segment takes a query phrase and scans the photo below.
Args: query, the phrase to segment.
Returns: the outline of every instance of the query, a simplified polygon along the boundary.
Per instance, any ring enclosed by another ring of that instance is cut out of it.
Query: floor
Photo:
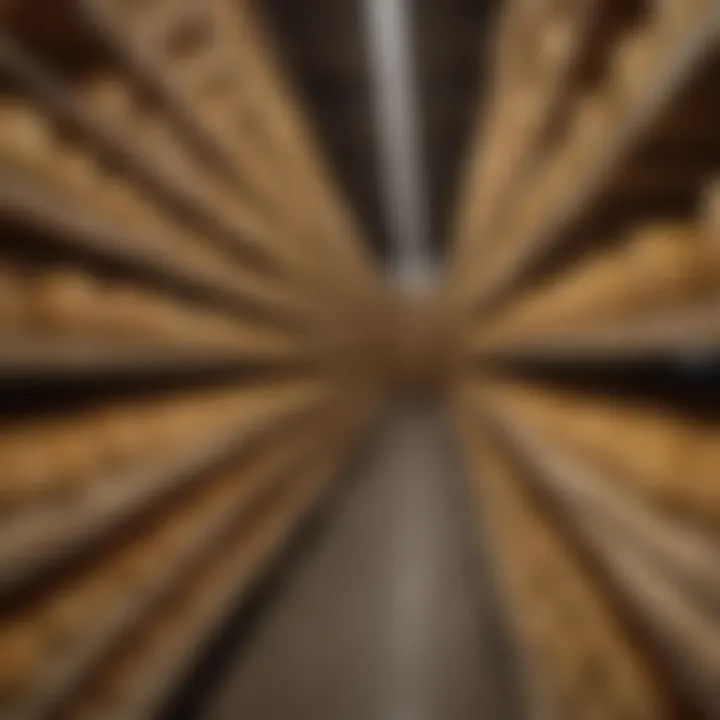
[[[290,566],[279,597],[263,612],[247,646],[227,663],[199,711],[200,720],[460,720],[516,717],[512,684],[508,682],[509,655],[498,625],[494,620],[495,605],[480,555],[476,554],[463,488],[437,417],[428,410],[413,409],[399,413],[389,423],[324,521],[313,547]]]

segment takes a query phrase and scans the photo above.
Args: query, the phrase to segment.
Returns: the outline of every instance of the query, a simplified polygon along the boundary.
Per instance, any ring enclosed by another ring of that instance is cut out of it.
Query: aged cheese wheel
[[[553,320],[553,327],[559,328],[561,323],[575,323],[597,318],[611,317],[627,309],[628,302],[627,295],[628,282],[626,266],[616,253],[607,253],[594,259],[567,276],[554,288],[550,287],[544,301],[540,305],[540,310]]]
[[[171,434],[173,438],[177,437],[180,438],[196,436],[198,426],[203,424],[199,415],[200,411],[191,405],[176,404],[178,405],[172,405],[158,414],[156,424],[165,426],[169,430],[161,429],[160,432],[164,435],[167,433]]]
[[[178,424],[169,411],[159,413],[149,413],[138,417],[137,423],[143,434],[142,448],[144,453],[151,457],[159,457],[166,453],[172,453],[185,446],[184,442],[193,442],[193,433],[184,431],[184,427]]]
[[[720,179],[715,179],[706,189],[704,195],[704,223],[707,230],[708,234],[720,242]]]
[[[592,319],[609,319],[624,314],[654,308],[658,302],[671,302],[689,298],[708,285],[708,261],[702,262],[705,254],[693,228],[659,226],[643,228],[633,233],[626,244],[615,250],[601,254],[577,267],[573,271],[529,295],[509,309],[502,322],[506,327],[505,333],[536,332],[566,326],[570,323]],[[502,329],[497,322],[495,332],[502,335]]]
[[[153,117],[146,114],[138,117],[138,122],[134,133],[138,143],[145,148],[150,156],[160,162],[166,172],[175,174],[177,179],[182,179],[183,184],[191,185],[194,181],[188,166],[192,167],[192,163],[188,159],[185,151],[167,126]]]
[[[52,591],[52,595],[44,603],[43,631],[48,645],[59,650],[70,644],[87,625],[95,609],[88,593],[83,593],[82,588],[75,585],[60,586]]]
[[[123,338],[135,338],[144,342],[157,337],[151,311],[152,301],[152,295],[135,288],[128,286],[111,288],[103,295],[103,305],[107,318],[107,324],[108,334]]]
[[[168,521],[163,523],[152,532],[147,552],[151,553],[151,560],[155,565],[157,572],[166,572],[182,559],[187,553],[191,545],[190,540],[190,534],[193,528],[192,524],[188,522],[172,522]]]
[[[718,468],[720,468],[720,438],[717,431],[698,428],[684,459],[684,465],[677,468],[674,487],[678,504],[681,510],[696,513],[715,520],[720,519],[720,484],[718,480]]]
[[[21,273],[13,268],[0,265],[0,333],[4,334],[8,333],[19,334],[26,328],[28,309],[28,283]]]
[[[115,472],[142,459],[145,455],[152,441],[145,434],[145,426],[139,421],[140,409],[134,411],[130,408],[124,407],[109,411],[99,423],[95,440],[107,473]]]
[[[102,320],[98,305],[98,284],[89,276],[80,273],[63,270],[44,274],[33,281],[32,294],[32,306],[33,324],[38,330],[61,334],[91,332],[101,326]]]
[[[16,99],[4,98],[0,102],[0,146],[3,156],[11,156],[26,163],[46,162],[46,153],[50,150],[54,142],[54,133],[52,127],[42,115],[32,106]]]
[[[547,24],[540,32],[540,46],[541,59],[544,65],[552,70],[559,66],[563,66],[571,56],[575,41],[575,29],[567,19],[555,19]]]
[[[63,720],[95,720],[105,716],[108,710],[107,706],[103,704],[95,684],[91,682],[89,687],[83,687],[82,692],[78,695],[70,698],[67,702],[62,715]]]
[[[187,332],[187,319],[181,308],[170,299],[158,295],[153,297],[148,303],[145,315],[148,323],[159,336],[166,340],[177,340],[185,336]]]
[[[613,90],[625,105],[637,99],[638,93],[642,93],[656,69],[659,52],[662,48],[662,39],[658,35],[656,26],[651,23],[640,30],[636,30],[620,42],[615,52],[611,74],[612,78]]]
[[[578,102],[577,108],[571,117],[567,143],[565,152],[569,156],[572,169],[576,172],[588,173],[588,163],[594,162],[601,152],[605,152],[605,146],[615,122],[617,108],[612,98],[607,92],[595,91]],[[576,175],[567,178],[570,183],[574,183]]]
[[[138,677],[139,668],[148,668],[147,648],[141,638],[140,642],[135,642],[128,647],[124,647],[115,657],[111,658],[107,667],[103,667],[102,674],[90,688],[84,689],[84,695],[89,698],[90,707],[94,710],[95,715],[90,715],[89,719],[94,720],[108,713],[116,713],[128,699],[127,695],[134,679]]]
[[[97,158],[85,147],[77,143],[66,143],[63,147],[62,152],[58,152],[53,162],[59,173],[58,177],[64,183],[79,189],[91,189],[99,200],[104,200],[102,189],[104,180],[104,170],[99,164]]]
[[[206,72],[201,76],[195,75],[195,86],[198,98],[208,102],[208,108],[216,107],[219,115],[224,110],[226,114],[233,109],[228,99],[236,89],[239,81],[238,72],[231,59],[227,58],[225,63],[219,62],[213,57],[214,63],[208,68],[206,63]]]
[[[31,619],[23,619],[5,620],[0,627],[0,699],[4,702],[11,702],[16,701],[30,692],[32,683],[43,659],[44,649],[42,635],[38,627]]]
[[[131,591],[157,578],[157,573],[167,570],[162,548],[153,534],[145,534],[141,537],[130,541],[128,545],[122,552],[118,559],[116,569],[118,577],[126,591]]]
[[[608,453],[611,461],[616,462],[620,470],[625,468],[646,484],[648,488],[660,492],[666,492],[666,488],[671,488],[682,469],[688,448],[689,436],[671,423],[655,422],[641,419],[636,423],[619,421],[615,435],[604,439],[602,451]]]
[[[94,444],[92,428],[87,424],[79,423],[68,423],[67,427],[53,428],[47,439],[47,453],[58,481],[58,489],[62,492],[77,492],[87,485],[101,469],[100,457]]]
[[[708,10],[713,7],[714,0],[683,0],[683,2],[678,2],[675,0],[655,0],[653,4],[653,10],[656,16],[656,21],[659,26],[670,33],[681,31],[686,22],[698,17],[700,12]]]
[[[658,301],[668,302],[685,300],[697,290],[701,271],[698,235],[694,229],[690,228],[657,226],[644,228],[633,234],[624,256],[633,276],[629,280],[628,292],[633,304],[641,308],[648,307],[653,308]]]
[[[118,564],[119,550],[115,550],[105,560],[89,568],[82,582],[81,591],[88,608],[95,608],[95,614],[117,611],[122,608],[126,591],[122,577],[119,577],[116,569]]]
[[[701,270],[699,283],[703,292],[716,299],[720,293],[720,180],[716,180],[707,188],[705,193],[701,233],[698,253],[702,256],[698,264]]]
[[[600,444],[613,440],[617,433],[617,423],[610,413],[594,412],[590,411],[574,413],[561,410],[562,418],[562,425],[558,432],[560,438],[569,438],[573,442],[586,449],[596,448]]]
[[[0,481],[0,504],[8,510],[24,503],[41,499],[52,481],[52,465],[47,455],[47,451],[38,440],[38,436],[28,429],[15,432],[6,437],[0,452],[0,466],[3,471]]]
[[[104,120],[120,125],[124,124],[132,114],[135,104],[127,81],[119,77],[109,76],[97,76],[87,81],[81,89],[81,94],[88,107]]]

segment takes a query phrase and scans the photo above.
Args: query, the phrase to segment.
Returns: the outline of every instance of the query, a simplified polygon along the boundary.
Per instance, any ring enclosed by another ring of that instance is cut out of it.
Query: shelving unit
[[[716,3],[707,2],[672,16],[674,3],[663,13],[653,8],[625,45],[626,59],[633,48],[643,61],[632,82],[633,91],[623,87],[623,65],[616,59],[601,87],[592,97],[598,108],[591,113],[576,101],[567,108],[569,129],[564,139],[556,142],[525,176],[512,197],[514,212],[462,243],[474,248],[472,258],[457,251],[464,268],[462,277],[457,273],[449,278],[456,286],[462,312],[474,315],[494,302],[510,302],[530,273],[551,254],[574,244],[587,244],[588,231],[608,209],[615,188],[633,168],[641,169],[653,142],[670,116],[682,114],[682,102],[687,101],[686,93],[706,75],[711,88],[717,65],[716,39],[720,22]],[[631,204],[622,221],[626,225],[648,218],[646,198],[625,197]],[[712,153],[691,177],[692,184],[701,186],[713,173]],[[473,184],[465,192],[468,204],[477,200]],[[716,109],[709,96],[707,111],[713,113]],[[616,45],[609,54],[611,59],[619,53]],[[485,138],[483,147],[492,141],[493,135]],[[502,136],[504,141],[503,129],[496,129],[496,135]],[[502,244],[491,242],[502,235]],[[692,137],[692,121],[686,131]]]
[[[20,227],[35,229],[51,236],[54,241],[123,267],[129,273],[149,278],[184,295],[195,298],[239,314],[262,315],[288,325],[302,320],[303,298],[288,292],[275,280],[229,271],[226,265],[221,272],[206,272],[181,257],[162,251],[133,230],[126,230],[101,213],[90,209],[71,194],[55,188],[13,168],[3,166],[0,177],[0,199],[4,218]]]
[[[215,556],[213,565],[195,568],[195,582],[186,585],[172,596],[161,614],[138,626],[134,640],[135,648],[121,647],[93,676],[89,693],[70,701],[93,708],[96,713],[99,706],[112,717],[122,718],[128,714],[141,715],[155,713],[174,686],[194,666],[199,651],[241,600],[249,593],[271,558],[278,557],[291,538],[299,519],[320,501],[327,488],[340,453],[347,450],[347,442],[342,442],[331,451],[326,443],[323,452],[317,453],[294,471],[293,486],[278,502],[259,508],[257,520],[245,527],[235,527],[226,536],[224,549]],[[121,686],[121,702],[109,707],[105,700],[104,689],[115,681]],[[153,650],[139,662],[133,650],[142,654],[146,648]],[[172,631],[181,622],[188,630],[180,635]],[[127,666],[128,652],[135,660],[129,672]]]
[[[298,347],[296,352],[290,348],[286,351],[250,347],[246,350],[234,352],[206,351],[189,347],[130,346],[126,343],[115,346],[106,342],[96,344],[57,342],[13,342],[11,346],[0,351],[0,377],[18,383],[26,383],[40,379],[85,379],[101,377],[166,373],[175,376],[184,372],[206,372],[227,369],[257,369],[279,367],[307,367],[317,359],[317,354],[308,348]]]
[[[314,144],[297,109],[286,99],[290,90],[278,77],[268,45],[253,13],[244,8],[221,3],[211,8],[169,7],[130,11],[111,2],[65,2],[74,23],[72,30],[80,43],[95,42],[102,50],[97,70],[75,78],[61,67],[42,66],[32,60],[34,38],[13,53],[15,73],[64,117],[71,117],[103,151],[112,155],[163,203],[240,261],[282,273],[285,284],[300,282],[339,293],[359,292],[374,283],[372,263],[359,242],[360,235],[341,207],[343,202],[330,190],[313,147],[309,152],[298,147]],[[218,63],[231,73],[242,73],[244,87],[258,85],[252,92],[231,83],[210,100],[187,81],[196,65],[211,71]],[[164,44],[163,28],[173,26],[180,34],[188,12],[208,32],[196,42],[175,49]],[[308,260],[308,253],[283,240],[287,232],[302,237],[304,245],[318,248],[321,269],[331,260],[335,274],[342,268],[343,285]],[[271,133],[261,144],[243,125],[243,112],[257,113],[260,129]],[[245,156],[255,146],[261,149],[251,160],[252,175],[247,175],[247,162],[235,159],[239,151]],[[119,104],[120,117],[111,111]],[[346,235],[352,242],[336,241]]]
[[[691,352],[706,357],[716,356],[720,347],[720,300],[694,306],[673,308],[660,313],[612,322],[598,323],[598,327],[586,327],[563,332],[559,331],[536,338],[531,337],[495,344],[480,334],[475,351],[480,356],[498,356],[502,357],[560,361],[589,359],[613,361],[623,361],[650,356],[678,359]]]
[[[312,387],[299,395],[291,390],[274,399],[261,390],[254,398],[252,391],[247,391],[237,399],[248,408],[229,428],[218,428],[208,423],[209,429],[193,447],[172,449],[166,456],[140,458],[135,468],[107,473],[107,477],[94,478],[91,487],[74,501],[50,503],[44,506],[16,512],[4,521],[0,536],[0,594],[30,580],[40,572],[87,548],[136,516],[202,478],[209,469],[266,437],[275,435],[279,428],[302,420],[310,422],[321,408],[322,389]]]
[[[242,0],[127,2],[119,0],[6,0],[0,7],[0,717],[10,720],[154,717],[229,615],[248,600],[359,446],[390,394],[445,393],[463,448],[478,523],[484,525],[527,684],[517,692],[546,701],[551,718],[714,718],[720,709],[719,527],[720,412],[701,399],[703,370],[715,365],[720,347],[720,8],[719,0],[506,0],[500,7],[490,90],[473,135],[444,281],[437,296],[404,297],[387,283],[334,180],[305,112],[298,104],[258,4]],[[657,373],[689,358],[696,363],[693,392],[657,383]],[[652,367],[652,389],[636,378]]]
[[[482,516],[495,557],[496,574],[506,603],[506,616],[514,632],[522,661],[528,668],[526,694],[537,685],[547,698],[548,711],[564,717],[580,716],[590,712],[601,712],[609,717],[635,713],[650,717],[672,717],[677,710],[672,688],[666,685],[655,664],[647,662],[642,644],[628,618],[617,606],[605,583],[585,557],[574,536],[568,536],[565,520],[551,509],[529,481],[525,466],[508,450],[492,427],[488,427],[466,403],[456,407],[456,416],[477,501],[475,508]]]
[[[446,319],[455,329],[456,372],[451,403],[463,438],[471,485],[480,494],[479,512],[492,527],[492,546],[507,593],[508,615],[536,685],[547,691],[552,717],[717,717],[720,674],[717,557],[719,542],[714,452],[720,427],[715,410],[699,400],[705,384],[709,398],[720,346],[720,259],[717,213],[717,178],[720,171],[720,107],[717,92],[720,64],[720,5],[716,2],[532,2],[509,0],[500,5],[488,106],[476,129],[456,219],[446,283]],[[581,620],[582,597],[602,615],[595,621],[612,640],[611,654]],[[621,689],[613,668],[634,659]],[[645,697],[632,712],[622,708],[623,700]],[[652,383],[642,383],[643,367],[655,377]]]
[[[160,707],[223,618],[247,597],[340,472],[384,402],[386,327],[374,317],[387,296],[381,277],[325,168],[254,9],[224,1],[195,8],[224,40],[200,46],[193,65],[149,31],[184,19],[180,5],[159,4],[152,26],[130,27],[113,2],[65,0],[49,7],[11,1],[0,8],[0,231],[0,404],[7,395],[0,445],[0,717],[16,720],[79,716],[87,703],[104,717],[139,717]],[[108,694],[103,679],[127,653],[139,652],[144,660]],[[167,637],[173,649],[159,655],[144,650],[184,606],[191,613]],[[260,119],[266,140],[257,143],[247,113]],[[205,82],[224,66],[226,83]],[[246,97],[244,80],[251,75],[258,86]]]
[[[73,692],[83,692],[83,682],[96,672],[95,663],[106,656],[137,628],[142,628],[155,613],[163,613],[165,602],[179,592],[185,592],[185,586],[196,575],[203,572],[207,559],[217,555],[224,556],[227,551],[223,546],[245,525],[254,523],[254,516],[289,482],[298,469],[322,456],[326,461],[328,448],[321,424],[303,432],[296,427],[278,435],[286,444],[286,451],[272,456],[264,453],[260,462],[248,471],[241,455],[225,470],[216,471],[206,482],[207,488],[203,493],[218,492],[212,487],[219,484],[221,504],[203,504],[202,497],[193,501],[199,505],[192,513],[191,523],[194,534],[182,539],[175,558],[156,575],[147,577],[135,594],[123,599],[107,617],[97,618],[76,647],[71,659],[64,658],[55,665],[50,665],[41,686],[45,691],[36,691],[22,714],[27,717],[42,717],[64,704]],[[152,553],[158,541],[150,539],[147,552]],[[194,629],[206,636],[207,627]],[[222,484],[233,486],[223,493]],[[166,694],[157,692],[158,703]],[[180,509],[171,511],[175,515],[182,510],[182,499]],[[143,668],[143,676],[148,676],[148,668]],[[239,476],[245,482],[236,483]],[[167,508],[163,511],[166,516],[170,514]]]
[[[604,475],[602,470],[530,432],[514,417],[503,416],[495,412],[500,428],[520,458],[536,470],[546,492],[550,493],[567,514],[579,534],[596,553],[613,583],[614,592],[620,593],[651,637],[654,647],[664,655],[685,686],[685,691],[702,704],[704,713],[713,713],[718,701],[715,679],[720,671],[720,656],[717,651],[720,629],[715,621],[714,607],[720,595],[715,559],[720,545],[720,538],[648,508],[617,488],[618,482]]]

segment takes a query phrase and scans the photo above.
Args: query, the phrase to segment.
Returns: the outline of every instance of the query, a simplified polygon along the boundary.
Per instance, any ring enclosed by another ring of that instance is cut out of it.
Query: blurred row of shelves
[[[718,426],[680,418],[634,403],[517,382],[498,383],[486,379],[462,390],[460,424],[472,479],[480,496],[478,508],[496,563],[520,649],[541,686],[551,690],[551,704],[562,717],[575,717],[601,704],[613,718],[627,711],[612,704],[642,701],[635,709],[656,707],[663,717],[691,711],[710,718],[718,707],[717,679],[720,675],[720,632],[715,611],[720,595],[716,562],[720,541],[717,531],[718,499],[714,481]],[[590,628],[577,623],[580,598],[570,585],[584,582],[595,606],[607,616],[597,624],[618,623],[611,649],[602,650]],[[555,553],[572,555],[574,567],[563,580],[548,575]],[[502,530],[497,523],[511,522],[504,516],[503,505],[510,502],[523,519]],[[535,524],[556,537],[551,546],[546,540],[525,538]],[[629,659],[637,665],[617,688],[612,678]],[[593,694],[596,680],[605,688],[602,700]],[[526,561],[510,557],[514,554],[534,556]],[[535,542],[536,548],[519,549],[525,542]],[[651,673],[644,678],[636,669],[643,667]],[[498,482],[514,488],[492,489]],[[517,618],[515,611],[528,613],[528,618]]]
[[[0,398],[0,717],[16,720],[155,717],[222,622],[249,597],[300,527],[325,498],[380,408],[383,331],[373,315],[387,297],[362,235],[335,186],[255,7],[241,1],[133,3],[113,0],[62,0],[49,4],[9,1],[0,7]]]
[[[472,336],[470,353],[501,352],[567,356],[572,353],[617,356],[717,349],[718,253],[717,185],[719,116],[716,90],[720,55],[720,12],[716,2],[687,3],[583,3],[554,6],[550,3],[507,2],[501,13],[493,90],[485,122],[479,123],[459,209],[450,275],[450,306],[463,332]],[[564,317],[558,305],[555,329],[526,327],[503,338],[483,337],[486,326],[501,326],[517,306],[541,300],[545,289],[583,271],[584,256],[591,253],[599,262],[620,254],[645,227],[660,232],[665,225],[670,235],[678,225],[687,228],[686,248],[710,274],[704,286],[697,280],[698,301],[688,300],[672,281],[661,241],[646,250],[647,265],[614,286],[587,272],[583,284],[595,286],[595,307],[588,306],[588,321],[563,327]],[[606,320],[600,313],[635,283],[647,286],[658,277],[669,280],[637,310],[631,305]]]

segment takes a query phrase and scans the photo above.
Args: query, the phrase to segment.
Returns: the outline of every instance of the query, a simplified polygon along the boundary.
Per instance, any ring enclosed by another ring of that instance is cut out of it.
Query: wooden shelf
[[[0,533],[0,596],[7,594],[44,571],[66,561],[92,543],[110,534],[140,511],[156,504],[195,480],[201,473],[259,440],[263,436],[303,417],[311,417],[322,405],[322,398],[313,400],[302,394],[299,401],[283,397],[273,403],[262,402],[261,394],[249,403],[248,412],[239,423],[221,433],[213,432],[212,437],[204,437],[194,446],[148,463],[144,467],[118,473],[117,477],[97,481],[98,487],[81,501],[15,515],[4,519]]]
[[[335,192],[315,146],[314,137],[306,126],[279,69],[273,61],[273,53],[249,9],[226,2],[227,7],[201,10],[207,20],[217,26],[210,44],[202,50],[208,69],[218,57],[231,66],[244,67],[241,84],[219,100],[231,110],[224,122],[206,113],[201,89],[179,79],[174,59],[167,54],[160,29],[151,29],[164,14],[187,12],[188,8],[168,6],[146,10],[149,17],[140,25],[149,27],[145,38],[136,38],[129,23],[123,22],[122,10],[106,0],[86,0],[84,7],[92,23],[136,78],[156,92],[172,120],[217,172],[217,178],[229,181],[228,186],[238,191],[238,207],[244,204],[248,227],[263,236],[262,244],[272,248],[274,254],[289,271],[301,268],[314,291],[330,291],[335,299],[349,292],[353,285],[375,280],[376,267],[341,197]],[[289,233],[298,236],[306,250],[297,245],[270,242]],[[188,62],[177,61],[177,66],[189,71],[193,62],[203,64],[196,56]],[[251,109],[258,112],[246,126],[241,120]],[[216,215],[226,217],[226,213],[218,202]],[[314,263],[305,263],[309,253],[314,253]],[[171,24],[175,19],[161,18]],[[346,275],[349,282],[338,280]]]
[[[491,126],[482,134],[482,146],[476,147],[477,162],[489,165],[489,154],[498,151],[507,152],[506,148],[512,148],[512,160],[503,167],[502,180],[487,181],[480,191],[481,201],[470,192],[464,199],[463,212],[465,216],[480,212],[471,224],[469,216],[462,236],[458,241],[463,248],[468,247],[468,258],[480,251],[484,251],[493,240],[493,229],[499,213],[507,212],[514,202],[521,198],[538,160],[545,148],[543,139],[554,116],[568,94],[574,80],[574,74],[586,51],[586,43],[594,29],[596,9],[593,1],[578,4],[570,46],[566,55],[551,68],[540,88],[536,82],[529,86],[526,79],[514,79],[508,74],[506,85],[517,86],[517,97],[526,98],[531,92],[533,100],[531,115],[519,137],[513,137],[513,143],[504,138],[500,143],[494,144],[494,135],[504,131],[495,115],[491,115]],[[503,101],[496,100],[497,112],[512,94],[504,84],[495,90],[503,90]],[[539,38],[547,28],[539,27],[537,33]],[[492,191],[492,201],[481,195]],[[506,42],[516,42],[517,38],[506,37]],[[500,33],[507,32],[507,28],[501,26]],[[520,52],[526,52],[526,48],[520,48]]]
[[[2,659],[0,715],[25,720],[75,715],[73,703],[87,697],[103,706],[97,717],[152,717],[218,626],[255,585],[323,495],[385,399],[382,314],[388,292],[344,200],[340,197],[253,9],[227,1],[196,9],[214,22],[207,47],[193,53],[194,40],[173,26],[184,9],[165,1],[150,9],[146,27],[122,26],[113,0],[73,0],[49,15],[12,2],[0,48],[0,64],[8,95],[2,118],[7,134],[0,171],[0,219],[12,243],[2,253],[8,300],[0,341],[0,389],[9,396],[7,458],[8,483],[0,512],[0,594],[8,653],[19,658]],[[134,648],[142,650],[131,673],[113,673]],[[103,686],[106,670],[115,686],[108,695]],[[192,83],[212,69],[206,85]],[[158,44],[143,41],[159,30]],[[187,384],[212,388],[190,393]]]
[[[294,451],[288,455],[270,456],[268,466],[263,465],[251,476],[244,476],[233,501],[221,508],[220,515],[211,512],[199,532],[200,542],[191,542],[174,562],[151,581],[147,587],[130,595],[114,609],[112,615],[94,619],[93,627],[82,641],[52,665],[20,714],[24,720],[41,719],[56,710],[59,703],[81,689],[84,680],[121,639],[143,624],[144,620],[162,607],[162,602],[179,590],[218,553],[222,553],[229,536],[245,523],[252,521],[252,514],[263,499],[277,491],[278,486],[286,484],[288,472],[296,469],[298,465],[327,451],[327,438],[319,425],[309,443],[300,443],[298,452]]]
[[[606,703],[608,717],[648,713],[654,717],[664,705],[666,689],[663,676],[647,665],[646,647],[637,645],[637,638],[619,604],[605,594],[613,588],[606,586],[594,562],[588,562],[587,553],[578,551],[580,543],[574,533],[570,535],[560,512],[553,512],[541,494],[545,489],[530,476],[528,461],[521,463],[510,445],[505,443],[494,421],[480,411],[472,387],[464,386],[457,395],[459,415],[466,453],[471,465],[471,481],[477,493],[476,507],[489,531],[488,539],[496,556],[496,571],[500,584],[508,593],[503,606],[518,638],[519,657],[526,662],[531,701],[539,700],[543,705],[531,707],[532,713],[545,709],[551,717],[572,705],[571,715],[587,715]],[[603,677],[603,698],[587,688],[588,667]]]
[[[273,304],[263,291],[265,286],[249,288],[248,274],[254,272],[270,277],[274,293],[294,300],[279,309],[285,313],[304,307],[317,315],[327,312],[329,297],[348,303],[367,302],[379,284],[377,269],[364,246],[359,242],[336,197],[332,201],[326,197],[327,187],[318,188],[315,177],[293,184],[281,156],[274,159],[276,173],[263,179],[273,193],[270,211],[256,195],[258,179],[243,178],[242,193],[207,164],[207,152],[195,147],[198,131],[197,121],[182,119],[190,102],[173,91],[160,106],[158,120],[177,130],[179,147],[191,148],[182,155],[180,170],[167,166],[150,145],[139,143],[130,130],[102,121],[81,105],[68,84],[19,45],[6,42],[0,59],[6,71],[49,115],[77,130],[98,156],[108,159],[135,184],[145,190],[152,202],[165,210],[175,221],[193,230],[228,256],[228,261],[245,272],[228,289],[244,301],[244,310],[252,303],[245,298],[260,294],[260,300]],[[125,56],[119,73],[135,91],[147,85],[151,68],[139,69]],[[302,155],[314,156],[310,148],[298,147],[307,137],[294,135],[284,139]],[[288,131],[295,118],[292,114],[281,122],[282,132]],[[262,159],[254,158],[257,167],[267,177]],[[303,242],[287,243],[284,236],[291,235]],[[343,227],[334,220],[341,214],[347,221]],[[182,132],[189,121],[197,131]],[[311,262],[309,252],[313,247],[316,255]],[[275,93],[284,103],[289,101],[280,93]],[[271,104],[267,110],[272,114],[277,108]],[[287,212],[276,215],[281,205]]]
[[[243,234],[237,227],[205,204],[187,185],[180,182],[178,176],[142,154],[122,132],[105,126],[80,108],[68,86],[48,68],[35,60],[32,55],[16,44],[6,41],[3,46],[2,63],[5,71],[36,99],[47,112],[78,129],[83,135],[87,143],[103,156],[110,157],[128,173],[138,185],[150,191],[157,200],[182,222],[198,229],[207,239],[236,257],[238,261],[263,270],[276,266],[277,260],[260,239]]]
[[[147,659],[153,666],[136,665],[130,677],[125,677],[122,695],[108,704],[100,697],[102,717],[117,718],[154,716],[166,701],[180,678],[189,671],[221,624],[247,595],[280,554],[302,521],[320,502],[343,459],[359,439],[357,419],[348,416],[334,423],[329,433],[316,434],[312,446],[302,462],[284,463],[286,470],[293,468],[292,481],[272,479],[261,488],[244,492],[238,507],[229,512],[235,519],[218,532],[213,530],[212,550],[201,557],[198,552],[192,568],[179,583],[173,583],[151,607],[145,602],[142,616],[133,615],[130,628],[126,623],[122,630],[125,639],[130,637],[133,645],[142,644],[148,634],[152,635],[157,626],[172,620],[173,602],[189,610],[177,632],[163,638],[170,643],[153,647],[161,654]],[[60,698],[61,703],[74,695],[84,701],[89,690],[92,705],[93,679],[89,688],[78,682]],[[102,679],[108,670],[112,673],[114,657],[110,648],[98,661]],[[238,512],[242,513],[247,522],[237,522]],[[258,492],[269,497],[268,503],[258,496]]]
[[[203,606],[188,627],[183,628],[184,632],[180,640],[163,654],[162,671],[153,673],[137,673],[132,691],[127,694],[127,703],[108,715],[110,720],[120,720],[127,717],[151,717],[158,712],[184,674],[190,670],[212,635],[245,598],[267,570],[279,557],[301,522],[321,500],[337,467],[337,459],[332,457],[331,462],[323,461],[319,469],[316,465],[311,474],[305,477],[280,500],[277,507],[259,530],[251,553],[240,553],[231,564],[232,570],[209,588],[209,597],[202,602]]]
[[[580,537],[592,551],[613,583],[613,591],[621,597],[684,686],[710,712],[717,708],[718,692],[716,680],[720,672],[720,629],[715,612],[720,596],[716,559],[720,550],[719,538],[645,505],[622,488],[622,478],[612,477],[596,466],[555,445],[551,445],[523,426],[522,421],[488,405],[482,413],[505,438],[518,456],[535,471],[532,476],[554,500]]]
[[[244,174],[231,159],[220,138],[208,128],[202,117],[193,106],[192,101],[168,80],[161,61],[150,52],[124,29],[111,3],[106,0],[83,0],[83,8],[99,35],[122,56],[127,65],[140,82],[157,93],[162,100],[165,109],[177,127],[183,130],[187,140],[200,155],[213,167],[219,171],[234,184],[240,186],[246,184]]]
[[[590,323],[583,327],[567,331],[520,338],[500,343],[485,343],[481,332],[477,333],[470,352],[475,356],[549,361],[556,360],[563,361],[575,359],[623,360],[641,357],[667,357],[672,358],[715,356],[720,350],[720,300],[689,307],[674,307],[652,315],[596,324]]]
[[[569,178],[555,202],[539,204],[532,223],[525,219],[514,228],[510,226],[505,243],[508,249],[503,251],[480,287],[475,288],[467,305],[470,312],[481,310],[516,283],[531,266],[568,240],[568,233],[586,214],[595,209],[600,198],[611,186],[617,170],[623,166],[677,97],[714,46],[720,26],[720,7],[714,5],[697,16],[674,41],[666,52],[662,63],[655,68],[643,93],[631,102],[620,122],[613,121],[615,127],[607,128],[607,139],[594,155],[595,159],[589,170],[580,178]],[[541,171],[527,191],[528,198],[541,194],[548,181]]]
[[[157,344],[153,345],[123,342],[57,341],[34,341],[12,342],[0,349],[0,381],[25,382],[41,380],[89,380],[99,377],[112,377],[164,373],[171,375],[229,369],[289,366],[304,367],[317,358],[317,348],[310,343],[305,346],[299,341],[296,348],[278,349],[249,346],[243,349],[222,351],[205,350],[201,347],[194,348],[189,344]]]
[[[58,241],[72,248],[119,265],[130,274],[162,285],[178,293],[246,317],[262,317],[285,326],[302,326],[302,303],[299,309],[282,296],[275,297],[261,289],[244,287],[241,283],[219,282],[217,278],[192,270],[187,263],[175,259],[167,253],[152,249],[152,243],[145,242],[142,236],[128,233],[114,225],[112,221],[85,204],[80,205],[73,196],[34,179],[24,172],[5,167],[0,169],[0,214],[27,227],[51,231]]]

